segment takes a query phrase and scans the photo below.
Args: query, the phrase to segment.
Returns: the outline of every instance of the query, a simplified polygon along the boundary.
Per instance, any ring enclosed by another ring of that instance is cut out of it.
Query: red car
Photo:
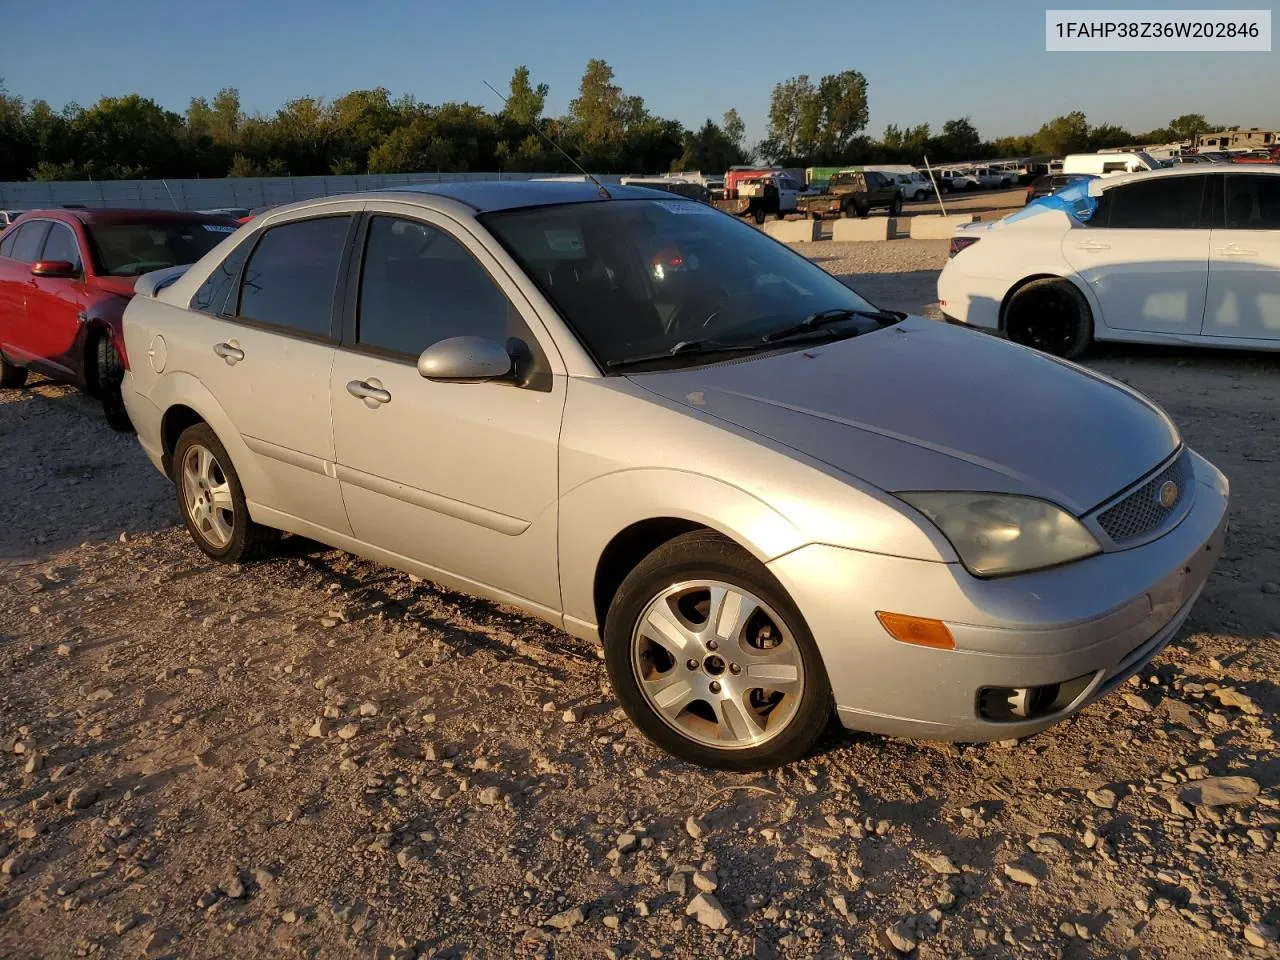
[[[29,369],[75,386],[101,399],[110,426],[125,431],[130,425],[118,392],[127,361],[120,321],[138,276],[153,270],[194,263],[238,227],[234,218],[176,211],[77,209],[34,211],[23,214],[0,237],[0,388],[19,388],[25,383]]]

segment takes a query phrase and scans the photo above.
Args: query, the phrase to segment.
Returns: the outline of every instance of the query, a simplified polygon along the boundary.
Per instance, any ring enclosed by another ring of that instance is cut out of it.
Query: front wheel
[[[28,370],[24,367],[19,366],[10,362],[0,352],[0,388],[7,389],[18,389],[24,385],[28,376]]]
[[[250,517],[243,489],[228,453],[208,424],[200,423],[188,428],[179,438],[173,456],[174,480],[180,511],[189,532],[198,547],[211,558],[226,563],[237,563],[264,555],[278,540],[281,532],[255,523]]]
[[[644,734],[662,749],[695,764],[738,771],[762,770],[791,762],[807,754],[826,728],[832,713],[832,695],[822,660],[801,614],[780,584],[759,562],[726,538],[707,530],[679,536],[651,553],[627,576],[610,605],[604,629],[605,660],[612,685],[625,712]]]
[[[888,215],[891,217],[896,217],[901,214],[903,206],[903,202],[901,197],[895,197],[891,203],[888,210]]]
[[[920,189],[915,192],[913,199],[918,202],[923,201],[927,198],[927,191]]]
[[[1017,291],[1007,305],[1005,315],[1005,332],[1010,340],[1067,359],[1075,359],[1084,353],[1092,339],[1093,323],[1090,307],[1081,292],[1069,281],[1056,278],[1044,278],[1027,283]]]
[[[106,421],[111,428],[120,432],[132,432],[133,427],[123,402],[121,391],[124,369],[123,363],[114,345],[108,337],[102,336],[96,341],[95,370],[94,382],[102,404]]]

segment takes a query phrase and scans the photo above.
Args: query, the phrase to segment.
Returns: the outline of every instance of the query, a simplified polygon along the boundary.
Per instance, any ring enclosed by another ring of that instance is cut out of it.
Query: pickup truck
[[[750,216],[758,224],[762,224],[770,213],[782,219],[788,213],[797,209],[797,196],[802,189],[801,185],[788,176],[771,171],[730,171],[726,178],[723,196],[710,201],[714,207],[735,216]]]
[[[873,171],[857,172],[843,171],[831,176],[824,194],[797,198],[796,209],[816,220],[843,215],[847,217],[867,217],[873,208],[881,207],[886,208],[889,216],[897,216],[901,211],[903,199],[899,186],[886,174]]]

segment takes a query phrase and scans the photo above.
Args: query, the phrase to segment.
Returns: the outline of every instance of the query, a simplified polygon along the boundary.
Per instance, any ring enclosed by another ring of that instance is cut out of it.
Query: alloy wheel
[[[194,528],[213,548],[221,550],[231,542],[235,524],[235,509],[228,478],[213,452],[198,442],[187,449],[181,467],[183,503]]]
[[[632,632],[631,653],[632,668],[643,698],[658,717],[680,734],[699,743],[721,749],[741,749],[760,746],[781,734],[795,717],[804,692],[806,679],[800,648],[782,618],[767,603],[742,588],[712,579],[671,584],[646,605]]]

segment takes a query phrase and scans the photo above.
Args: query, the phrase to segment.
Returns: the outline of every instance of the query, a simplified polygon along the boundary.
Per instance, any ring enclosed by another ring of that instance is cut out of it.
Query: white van
[[[1062,172],[1066,174],[1079,173],[1107,176],[1153,170],[1159,168],[1161,164],[1145,152],[1117,152],[1113,153],[1075,154],[1066,156],[1063,162]]]

